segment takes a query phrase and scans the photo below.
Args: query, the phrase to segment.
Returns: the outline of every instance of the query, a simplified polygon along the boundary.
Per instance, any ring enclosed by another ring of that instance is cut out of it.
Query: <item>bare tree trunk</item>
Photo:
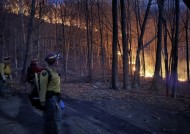
[[[142,66],[143,64],[142,68],[143,66],[142,72],[143,70],[143,76],[147,75],[146,74],[145,63],[145,53],[143,48],[142,53]],[[143,42],[143,44],[144,44],[144,43]]]
[[[160,85],[161,85],[160,81],[161,77],[160,79],[161,62],[161,57],[162,41],[162,26],[163,20],[162,22],[163,17],[164,1],[165,0],[160,0],[156,1],[158,2],[159,13],[158,24],[158,30],[157,34],[158,38],[157,43],[156,60],[154,75],[151,87],[149,88],[156,90],[160,89]]]
[[[37,44],[36,42],[37,48],[37,52],[36,56],[39,60],[40,54],[40,40],[39,42],[40,36],[40,24],[38,24],[38,25],[37,29],[38,27],[37,32]],[[42,16],[42,2],[40,2],[39,5],[40,9],[39,10],[39,20],[41,20]],[[41,23],[41,22],[40,21],[40,23]]]
[[[143,42],[142,42],[145,30],[146,23],[148,18],[149,13],[151,4],[152,2],[152,0],[149,0],[148,3],[144,18],[143,24],[142,24],[140,36],[138,40],[138,46],[136,55],[136,59],[135,70],[133,81],[133,85],[132,83],[133,87],[134,87],[138,89],[139,88],[140,80],[140,49],[143,45]]]
[[[132,16],[131,18],[130,4],[130,1],[127,1],[127,6],[128,4],[127,11],[127,15],[128,13],[127,19],[128,17],[127,26],[128,38],[129,46],[128,44],[129,48],[128,52],[129,58],[128,57],[129,60],[129,64],[130,62],[129,69],[129,77],[132,77],[133,73],[132,75],[132,64],[133,66],[132,59],[132,27],[131,20]]]
[[[188,38],[189,34],[188,31],[189,23],[188,25],[189,21],[189,12],[187,8],[186,11],[186,18],[184,19],[182,15],[181,17],[184,24],[185,32],[186,47],[186,61],[187,75],[187,79],[189,83],[190,81],[189,66],[189,47]]]
[[[117,47],[118,35],[118,12],[117,8],[118,10],[118,5],[117,0],[112,0],[112,11],[113,27],[113,35],[112,54],[113,54],[112,61],[112,88],[116,90],[118,89],[118,84],[117,86],[118,78],[118,57],[117,53],[118,49]]]
[[[101,15],[100,14],[100,9],[99,0],[97,1],[98,13],[99,24],[100,38],[101,52],[101,60],[102,72],[102,76],[106,84],[107,82],[106,83],[105,72],[105,47],[103,45],[103,19]]]
[[[80,76],[80,81],[82,84],[82,79],[84,75],[83,72],[82,68],[84,56],[82,44],[81,41],[82,43],[81,38],[82,40],[82,35],[80,34],[81,24],[81,17],[80,8],[80,4],[78,0],[78,7],[77,5],[78,9],[77,7],[78,13],[78,19],[77,17],[78,21],[78,24],[80,24],[78,27],[78,31],[77,31],[79,36],[78,37],[77,41],[78,39],[78,48],[77,46],[79,54],[80,55],[79,62]]]
[[[4,26],[3,32],[4,33],[0,34],[0,43],[2,47],[2,50],[1,55],[2,53],[1,57],[3,58],[5,55],[5,37],[6,33],[7,21],[7,14],[5,14],[5,18],[3,18],[4,20],[4,24],[3,28]]]
[[[88,54],[87,58],[88,56],[87,60],[88,58],[87,62],[88,60],[87,65],[88,63],[88,81],[91,82],[92,80],[92,62],[91,57],[92,59],[91,55],[92,55],[90,43],[90,39],[89,36],[90,38],[89,34],[90,36],[89,30],[90,32],[90,26],[89,17],[90,19],[89,13],[88,0],[86,0],[85,3],[85,14],[86,28],[86,32],[87,42]]]
[[[65,29],[65,23],[64,25],[65,19],[66,11],[62,5],[61,8],[61,14],[62,28],[62,36],[63,40],[62,44],[63,42],[62,47],[63,45],[62,50],[65,55],[66,58],[66,48],[65,50],[66,46]],[[65,81],[67,80],[67,70],[66,63],[66,59],[65,57],[64,67],[63,71],[64,69],[64,73]]]
[[[128,45],[128,37],[126,33],[126,13],[125,2],[124,0],[120,0],[121,10],[121,24],[122,36],[123,52],[123,89],[125,89],[130,90],[131,88],[129,74],[129,63],[128,50],[129,52]]]
[[[93,71],[93,58],[94,60],[93,55],[93,49],[94,51],[93,44],[93,37],[94,39],[93,34],[94,26],[93,11],[93,7],[92,0],[89,2],[91,2],[90,5],[91,5],[90,8],[90,24],[89,22],[90,26],[89,24],[90,36],[90,54],[89,52],[90,55],[89,60],[91,71],[91,80],[89,81],[92,81]]]
[[[25,53],[23,66],[22,73],[22,81],[25,77],[26,69],[28,57],[29,50],[31,39],[33,27],[33,21],[35,14],[35,0],[32,0],[31,9],[30,18],[28,28],[27,40],[26,45]]]
[[[175,20],[176,25],[175,38],[173,53],[172,58],[172,62],[171,73],[171,77],[173,81],[172,90],[172,94],[171,96],[175,98],[176,98],[177,93],[178,77],[177,71],[178,63],[178,51],[179,35],[179,0],[175,0],[175,9],[176,7],[175,11],[176,15]]]
[[[107,47],[106,45],[107,49],[107,56],[106,54],[107,58],[106,57],[108,64],[108,68],[111,73],[111,62],[110,58],[111,60],[110,56],[111,58],[109,51],[110,46],[109,48],[110,43],[109,45],[109,40],[108,29],[106,27],[106,37]]]
[[[67,76],[66,73],[67,75],[68,65],[69,54],[70,50],[71,40],[73,37],[72,36],[72,32],[71,31],[72,27],[69,27],[69,32],[67,34],[67,40],[65,42],[65,81],[67,80]]]
[[[169,71],[168,62],[168,58],[167,43],[167,24],[165,19],[164,22],[164,57],[165,55],[164,59],[165,63],[165,68],[166,82],[166,96],[169,97]]]
[[[15,72],[15,73],[16,78],[18,73],[17,72],[18,67],[17,56],[17,38],[15,38],[16,36],[16,31],[14,27],[13,31],[14,39],[13,45],[14,49],[14,54],[13,52],[14,58]]]
[[[20,8],[21,8],[21,11],[20,11],[21,27],[22,27],[21,33],[22,33],[22,37],[21,37],[21,47],[23,47],[24,48],[23,46],[26,45],[25,25],[24,25],[24,20],[23,20],[23,11],[22,8],[23,8],[23,1],[22,0],[19,0]],[[21,55],[21,59],[24,59],[24,54]],[[23,45],[23,46],[22,45]],[[25,48],[26,49],[26,48]],[[28,52],[29,52],[29,51]]]
[[[188,31],[189,18],[188,15],[188,10],[187,8],[186,19],[185,31],[186,33],[186,57],[187,71],[187,78],[188,82],[190,82],[190,78],[189,67],[189,49],[188,36],[189,36]]]

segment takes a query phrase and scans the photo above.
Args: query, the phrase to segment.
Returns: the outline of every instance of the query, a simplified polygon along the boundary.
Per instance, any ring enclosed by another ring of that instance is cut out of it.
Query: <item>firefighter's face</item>
[[[10,60],[5,60],[5,63],[10,64]]]

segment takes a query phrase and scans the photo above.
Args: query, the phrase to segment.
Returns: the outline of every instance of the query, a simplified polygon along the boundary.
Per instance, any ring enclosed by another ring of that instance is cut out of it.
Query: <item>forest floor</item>
[[[91,132],[97,134],[142,134],[146,133],[157,134],[190,134],[190,83],[179,83],[178,88],[178,95],[176,99],[169,97],[165,97],[165,90],[161,89],[158,91],[152,91],[147,88],[150,83],[144,82],[142,85],[142,89],[138,90],[113,90],[108,88],[104,85],[100,83],[86,84],[82,83],[80,84],[76,83],[72,83],[64,84],[62,93],[66,103],[66,109],[72,107],[73,112],[75,116],[72,116],[72,124],[76,124],[73,126],[80,124],[81,128],[89,126],[92,126],[92,128],[88,130],[83,131],[82,134],[91,134]],[[66,113],[65,119],[71,120]],[[72,125],[70,126],[72,129]]]
[[[165,91],[163,89],[155,92],[147,89],[149,84],[145,82],[142,85],[142,89],[138,90],[113,90],[108,88],[100,82],[94,83],[74,83],[64,83],[62,86],[62,94],[65,104],[65,108],[63,111],[63,130],[64,134],[189,134],[190,130],[190,83],[179,83],[178,90],[178,95],[176,99],[164,95]],[[42,112],[35,109],[30,105],[24,92],[25,87],[23,84],[21,88],[20,86],[19,93],[22,88],[22,93],[20,93],[10,99],[0,99],[1,108],[0,109],[0,133],[5,134],[25,134],[42,134]]]

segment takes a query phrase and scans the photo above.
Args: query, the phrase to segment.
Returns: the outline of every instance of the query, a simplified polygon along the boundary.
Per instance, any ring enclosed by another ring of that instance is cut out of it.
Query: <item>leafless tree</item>
[[[125,4],[126,4],[124,0],[120,0],[121,10],[121,22],[122,38],[123,54],[123,89],[129,89],[127,90],[131,89],[129,74],[129,60],[128,53],[129,55],[128,42],[128,38],[129,38],[126,33],[126,9]]]
[[[118,89],[118,84],[117,86],[118,78],[118,56],[117,52],[118,50],[117,46],[118,36],[118,4],[117,0],[112,0],[112,11],[113,27],[113,35],[112,50],[112,88],[116,90]]]
[[[88,67],[88,80],[91,81],[92,81],[92,45],[90,41],[90,15],[89,4],[89,0],[85,0],[85,12],[84,10],[85,15],[85,19],[86,31],[87,44],[88,52],[87,50],[88,54],[87,58],[88,60],[87,59],[88,63],[87,61]]]
[[[31,9],[30,18],[28,26],[28,30],[26,43],[26,47],[24,57],[23,67],[22,72],[22,79],[24,79],[25,78],[26,68],[28,60],[29,47],[30,45],[32,33],[33,27],[33,21],[35,14],[35,0],[32,0]]]
[[[185,29],[185,33],[186,47],[186,59],[187,73],[187,80],[190,82],[189,65],[189,48],[188,50],[189,46],[188,39],[189,34],[188,30],[189,26],[189,12],[187,8],[186,12],[186,16],[185,20],[181,14],[181,17],[184,24]]]
[[[97,0],[98,15],[98,22],[99,26],[100,38],[101,54],[101,58],[102,68],[102,75],[105,82],[106,84],[107,82],[106,83],[105,72],[105,64],[106,66],[105,61],[105,54],[104,39],[104,35],[103,37],[104,33],[104,26],[103,19],[103,15],[101,15],[101,11],[100,4],[99,0]]]
[[[168,59],[168,46],[167,42],[168,36],[167,23],[166,19],[163,20],[164,28],[164,59],[165,67],[166,81],[166,95],[168,98],[169,94],[169,71],[168,62],[169,64]]]
[[[148,3],[144,17],[144,19],[142,25],[140,29],[141,29],[140,31],[140,35],[138,39],[138,46],[136,54],[135,69],[135,71],[133,81],[132,86],[138,89],[139,88],[140,80],[140,52],[141,48],[143,45],[143,38],[145,31],[145,29],[149,13],[152,1],[153,0],[149,0]],[[136,23],[138,23],[137,21]]]
[[[158,21],[158,25],[157,38],[158,36],[157,44],[156,59],[156,61],[154,73],[154,77],[152,82],[151,89],[156,90],[160,89],[160,87],[161,86],[158,86],[162,84],[158,81],[160,81],[160,77],[161,63],[161,57],[162,41],[162,28],[163,20],[162,22],[163,18],[163,12],[164,4],[164,0],[158,0],[157,3],[158,3],[159,15]]]
[[[179,0],[175,0],[175,39],[173,43],[172,41],[172,51],[171,55],[172,59],[171,68],[171,76],[170,78],[172,82],[172,97],[176,98],[177,93],[178,77],[177,69],[178,65],[178,52],[179,36],[179,11],[180,13],[179,6]]]

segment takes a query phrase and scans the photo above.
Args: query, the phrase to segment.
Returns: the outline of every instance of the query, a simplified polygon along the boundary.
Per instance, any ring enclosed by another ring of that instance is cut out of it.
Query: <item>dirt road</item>
[[[108,89],[92,89],[90,86],[86,85],[81,86],[77,85],[65,85],[63,92],[62,91],[65,104],[65,108],[63,111],[63,133],[66,134],[189,134],[190,130],[190,107],[189,103],[190,98],[175,99],[167,98],[163,96],[158,96],[147,94],[137,93],[125,91],[115,91]],[[43,123],[42,112],[33,108],[30,104],[26,95],[27,94],[17,94],[16,96],[12,96],[8,99],[4,99],[0,98],[0,134],[43,134]]]
[[[96,106],[97,104],[95,103],[75,101],[73,100],[65,100],[66,106],[64,113],[65,126],[66,133],[71,134],[127,134],[140,134],[149,133],[144,130],[140,128],[133,125],[125,120],[107,112]]]
[[[119,118],[104,111],[98,108],[91,103],[86,102],[82,102],[71,100],[65,100],[65,108],[63,112],[63,126],[64,134],[117,134],[134,133],[138,134],[146,132],[144,130],[134,126],[124,120]],[[0,113],[0,133],[3,134],[43,134],[43,129],[42,112],[35,109],[30,105],[26,95],[19,95],[17,96],[11,97],[7,99],[0,98],[0,106],[1,104]]]

